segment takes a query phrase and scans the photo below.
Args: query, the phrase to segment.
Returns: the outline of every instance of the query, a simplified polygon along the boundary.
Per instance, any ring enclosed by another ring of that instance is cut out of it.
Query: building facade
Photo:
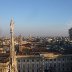
[[[17,56],[17,60],[18,64],[17,62],[18,66],[18,72],[72,72],[72,55],[61,55],[53,54],[49,53],[51,54],[46,54],[36,55],[32,55],[22,56],[24,55],[20,56]]]

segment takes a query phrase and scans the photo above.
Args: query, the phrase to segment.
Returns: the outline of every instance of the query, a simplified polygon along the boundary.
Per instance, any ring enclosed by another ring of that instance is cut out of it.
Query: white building
[[[17,62],[18,66],[18,72],[43,72],[43,70],[49,70],[48,71],[49,72],[51,69],[52,71],[53,72],[72,72],[72,55],[63,55],[51,53],[46,53],[48,54],[33,55],[18,55],[17,58],[18,64]],[[47,71],[46,71],[46,72],[47,72]]]

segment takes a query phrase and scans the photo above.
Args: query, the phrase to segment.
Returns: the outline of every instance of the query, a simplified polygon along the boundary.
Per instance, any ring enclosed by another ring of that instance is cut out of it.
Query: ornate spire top
[[[10,24],[14,24],[14,20],[12,16]]]
[[[10,24],[10,32],[13,32],[14,28],[14,21],[12,17]]]

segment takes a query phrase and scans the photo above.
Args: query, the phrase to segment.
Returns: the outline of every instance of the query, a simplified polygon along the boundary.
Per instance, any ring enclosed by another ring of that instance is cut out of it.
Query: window
[[[52,61],[52,59],[49,60]]]
[[[71,59],[72,61],[72,56]]]
[[[23,65],[23,70],[25,67],[25,65]]]
[[[54,67],[56,67],[56,64],[54,64]]]
[[[22,61],[25,62],[25,60]]]
[[[27,71],[29,72],[29,70]]]
[[[27,61],[28,62],[29,62],[28,58]]]
[[[32,69],[32,72],[34,72],[34,69]]]
[[[34,59],[32,59],[32,62],[34,62]]]
[[[23,72],[25,72],[25,69],[23,69]]]
[[[50,64],[50,68],[52,66],[51,62]]]
[[[34,64],[32,64],[32,69],[34,66]]]
[[[39,61],[38,59],[37,62]]]
[[[56,61],[56,59],[53,60]]]
[[[37,71],[38,72],[38,68]]]
[[[59,68],[60,67],[60,63],[58,63]]]
[[[20,62],[20,59],[18,59],[18,62]]]
[[[47,68],[47,63],[46,65],[46,70]]]
[[[62,70],[64,71],[64,67]]]
[[[20,69],[18,69],[18,72],[20,72]]]
[[[20,65],[18,65],[18,69],[20,69]]]
[[[41,61],[43,61],[42,58]]]
[[[47,62],[47,59],[46,60]]]
[[[38,68],[38,63],[37,66]]]
[[[64,62],[64,57],[63,60]]]
[[[64,66],[64,63],[61,65]]]

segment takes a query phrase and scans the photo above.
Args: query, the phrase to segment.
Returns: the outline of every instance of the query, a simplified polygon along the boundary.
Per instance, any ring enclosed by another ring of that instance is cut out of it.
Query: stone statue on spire
[[[13,32],[14,30],[14,22],[12,17],[10,24],[10,32]]]

